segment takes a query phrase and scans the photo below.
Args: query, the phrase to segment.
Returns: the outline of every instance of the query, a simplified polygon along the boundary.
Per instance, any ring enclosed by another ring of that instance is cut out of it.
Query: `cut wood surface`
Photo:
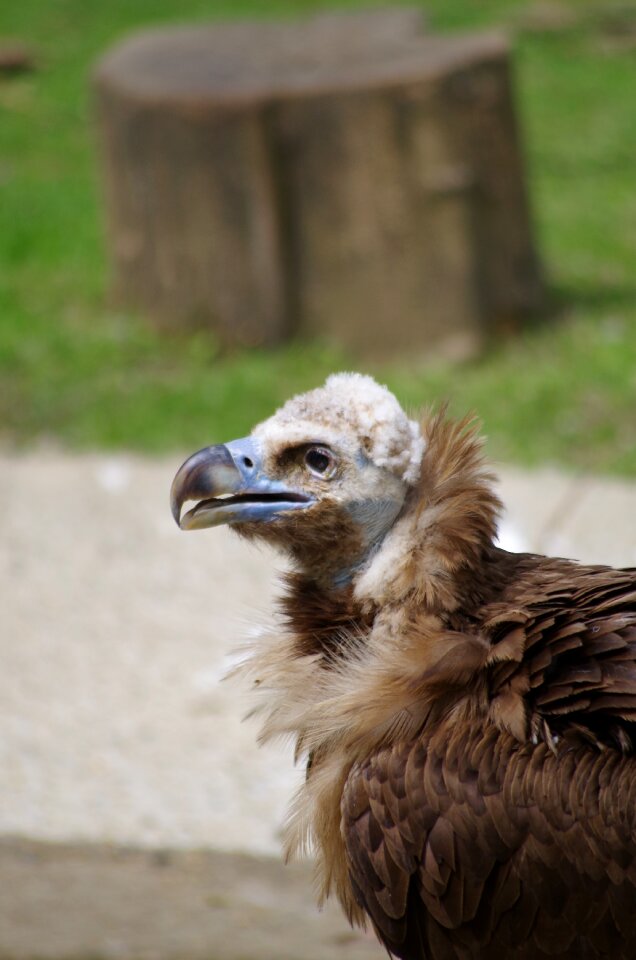
[[[331,338],[360,353],[425,352],[440,346],[455,354],[473,353],[492,333],[515,327],[541,303],[541,282],[531,234],[511,91],[508,45],[499,34],[435,37],[423,31],[416,10],[328,14],[297,22],[242,22],[151,30],[124,41],[104,56],[94,74],[117,296],[173,327],[213,326],[225,340],[248,344],[275,343],[295,333]]]

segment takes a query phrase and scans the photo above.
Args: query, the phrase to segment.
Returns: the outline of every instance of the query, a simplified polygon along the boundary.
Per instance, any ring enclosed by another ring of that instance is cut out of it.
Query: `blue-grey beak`
[[[262,471],[262,459],[256,442],[250,437],[223,444],[207,447],[192,455],[178,470],[171,487],[171,509],[176,522],[184,530],[200,529],[223,524],[232,524],[250,521],[266,521],[285,511],[301,509],[309,506],[315,501],[309,495],[289,488],[284,483],[267,477]],[[194,507],[181,516],[182,506],[188,501],[197,501]]]

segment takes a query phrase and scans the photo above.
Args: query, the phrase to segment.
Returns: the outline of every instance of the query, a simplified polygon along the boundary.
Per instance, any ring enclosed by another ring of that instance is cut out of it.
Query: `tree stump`
[[[225,341],[269,345],[296,333],[336,340],[360,354],[426,354],[433,348],[461,355],[472,352],[498,331],[515,327],[538,309],[543,290],[533,244],[511,90],[508,44],[500,35],[432,36],[422,31],[416,11],[404,9],[350,14],[326,14],[299,22],[242,22],[151,30],[126,40],[107,53],[96,69],[95,82],[116,293],[120,299],[172,327],[212,326]]]

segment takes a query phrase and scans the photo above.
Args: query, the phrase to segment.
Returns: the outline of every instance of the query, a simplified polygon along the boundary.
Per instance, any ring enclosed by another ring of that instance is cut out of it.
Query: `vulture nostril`
[[[243,463],[246,468],[250,469],[254,466],[253,462],[249,457],[245,456],[243,458]]]

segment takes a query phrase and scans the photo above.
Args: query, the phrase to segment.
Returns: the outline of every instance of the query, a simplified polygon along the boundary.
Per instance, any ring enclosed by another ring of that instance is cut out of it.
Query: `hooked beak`
[[[256,443],[250,437],[205,448],[192,455],[178,470],[171,487],[171,510],[177,525],[184,530],[200,529],[223,524],[270,520],[281,512],[306,508],[315,501],[310,495],[288,488],[283,482],[268,478],[262,471],[262,460]],[[186,501],[197,501],[194,507],[182,516],[181,511]]]

